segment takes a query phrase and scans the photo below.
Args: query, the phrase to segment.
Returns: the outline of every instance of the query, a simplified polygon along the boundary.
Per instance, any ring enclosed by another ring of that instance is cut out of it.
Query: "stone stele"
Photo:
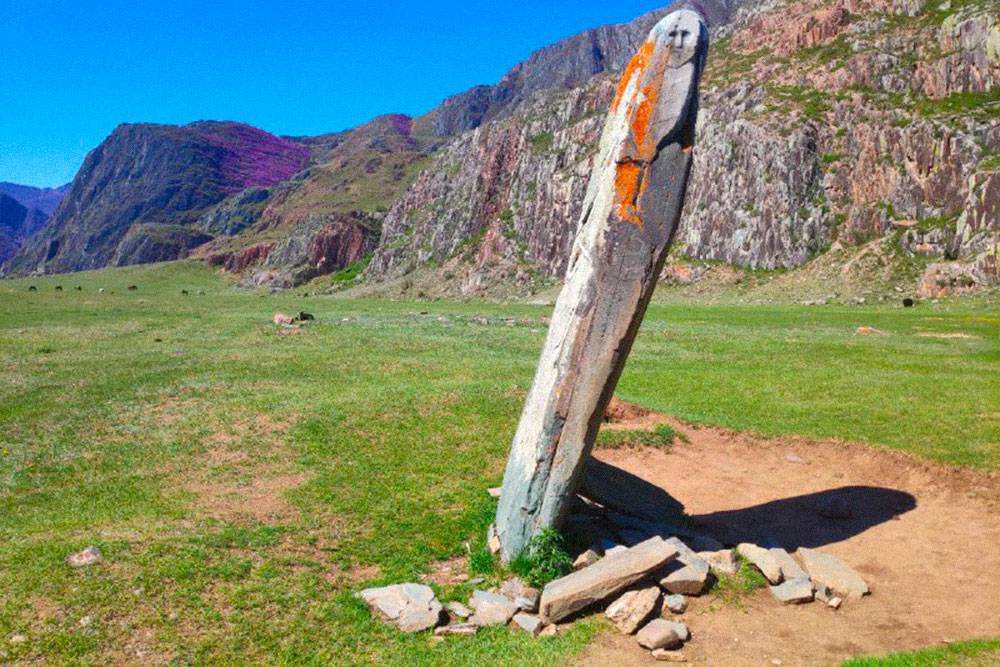
[[[603,418],[648,305],[681,216],[691,165],[699,98],[698,90],[708,47],[708,28],[699,13],[686,9],[671,13],[658,23],[624,72],[605,124],[563,290],[559,296],[533,384],[516,431],[504,481],[496,523],[503,558],[509,561],[521,552],[536,533],[562,523]]]

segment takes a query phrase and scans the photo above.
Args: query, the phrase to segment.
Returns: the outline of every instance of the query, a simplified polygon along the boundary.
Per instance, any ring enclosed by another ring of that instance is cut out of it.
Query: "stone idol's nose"
[[[683,48],[689,42],[689,38],[691,33],[687,30],[679,29],[674,29],[669,34],[674,48],[679,49]]]

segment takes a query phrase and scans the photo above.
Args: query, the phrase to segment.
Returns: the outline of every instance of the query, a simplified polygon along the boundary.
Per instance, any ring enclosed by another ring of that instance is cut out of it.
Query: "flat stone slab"
[[[98,548],[94,546],[90,546],[80,552],[69,556],[66,560],[67,564],[74,568],[88,567],[100,563],[103,559],[102,554]]]
[[[473,611],[463,604],[459,602],[450,602],[445,605],[445,609],[454,617],[462,619],[466,619],[473,615]]]
[[[533,613],[537,611],[540,600],[541,593],[536,589],[527,585],[519,578],[514,578],[505,582],[500,589],[500,594],[509,599],[513,600],[519,609],[526,612]]]
[[[803,564],[805,570],[814,582],[825,585],[839,596],[856,599],[869,594],[870,588],[857,572],[837,557],[811,549],[801,547],[797,552]]]
[[[749,543],[744,543],[737,546],[737,551],[760,571],[771,584],[779,584],[783,579],[780,565],[771,552],[768,550]]]
[[[660,538],[651,539],[623,551],[607,555],[595,564],[549,583],[542,592],[540,611],[542,619],[547,623],[554,623],[622,591],[675,559],[678,554],[677,548]]]
[[[680,594],[692,596],[701,596],[707,588],[710,570],[708,563],[700,560],[675,570],[660,580],[660,585],[671,594]]]
[[[678,635],[673,623],[662,619],[654,619],[639,631],[636,636],[637,642],[644,648],[651,650],[675,648],[679,648],[683,645],[683,641]]]
[[[609,606],[605,614],[623,634],[630,635],[635,633],[653,614],[660,600],[661,592],[657,585],[646,588],[628,591]]]
[[[366,589],[359,594],[373,612],[385,620],[395,625],[403,632],[414,633],[433,628],[439,624],[443,608],[430,587],[420,584],[407,583],[378,588]]]
[[[768,551],[777,563],[781,572],[784,581],[796,579],[809,578],[807,574],[786,550],[779,548],[773,548]]]
[[[770,590],[772,594],[777,600],[783,604],[800,604],[812,602],[814,598],[814,594],[812,582],[807,578],[799,578],[795,579],[791,579],[777,586],[772,586]]]
[[[685,654],[676,650],[656,649],[651,652],[651,655],[656,661],[663,662],[685,663],[690,661]]]
[[[471,636],[477,634],[480,626],[470,623],[463,623],[439,627],[434,630],[434,636]]]
[[[512,619],[514,628],[525,632],[533,636],[538,636],[543,629],[544,625],[539,617],[535,615],[522,612],[518,612]]]
[[[519,610],[515,602],[501,595],[486,591],[476,590],[473,595],[468,605],[476,611],[468,621],[482,627],[497,625],[506,625]]]

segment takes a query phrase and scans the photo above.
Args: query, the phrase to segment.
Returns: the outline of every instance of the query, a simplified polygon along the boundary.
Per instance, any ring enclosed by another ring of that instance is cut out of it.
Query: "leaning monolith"
[[[547,527],[558,527],[564,519],[616,385],[653,292],[681,215],[690,168],[698,107],[698,89],[708,46],[708,30],[699,13],[685,9],[671,13],[656,25],[622,77],[603,132],[563,290],[558,298],[537,372],[516,433],[505,476],[495,528],[504,560],[511,560],[524,549],[532,537]]]

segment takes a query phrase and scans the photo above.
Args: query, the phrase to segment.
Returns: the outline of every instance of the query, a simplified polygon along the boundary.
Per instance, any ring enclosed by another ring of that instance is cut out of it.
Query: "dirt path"
[[[605,450],[595,456],[664,490],[685,505],[688,514],[720,536],[789,548],[816,547],[843,558],[867,579],[874,593],[835,612],[819,604],[782,608],[764,588],[739,604],[725,603],[710,595],[694,600],[685,618],[695,636],[683,652],[691,663],[719,665],[834,665],[850,657],[926,647],[944,642],[1000,636],[1000,476],[953,469],[862,446],[791,439],[764,439],[712,429],[698,429],[664,418],[689,439],[669,452],[652,449]],[[572,665],[650,665],[656,662],[630,638],[608,633]]]

